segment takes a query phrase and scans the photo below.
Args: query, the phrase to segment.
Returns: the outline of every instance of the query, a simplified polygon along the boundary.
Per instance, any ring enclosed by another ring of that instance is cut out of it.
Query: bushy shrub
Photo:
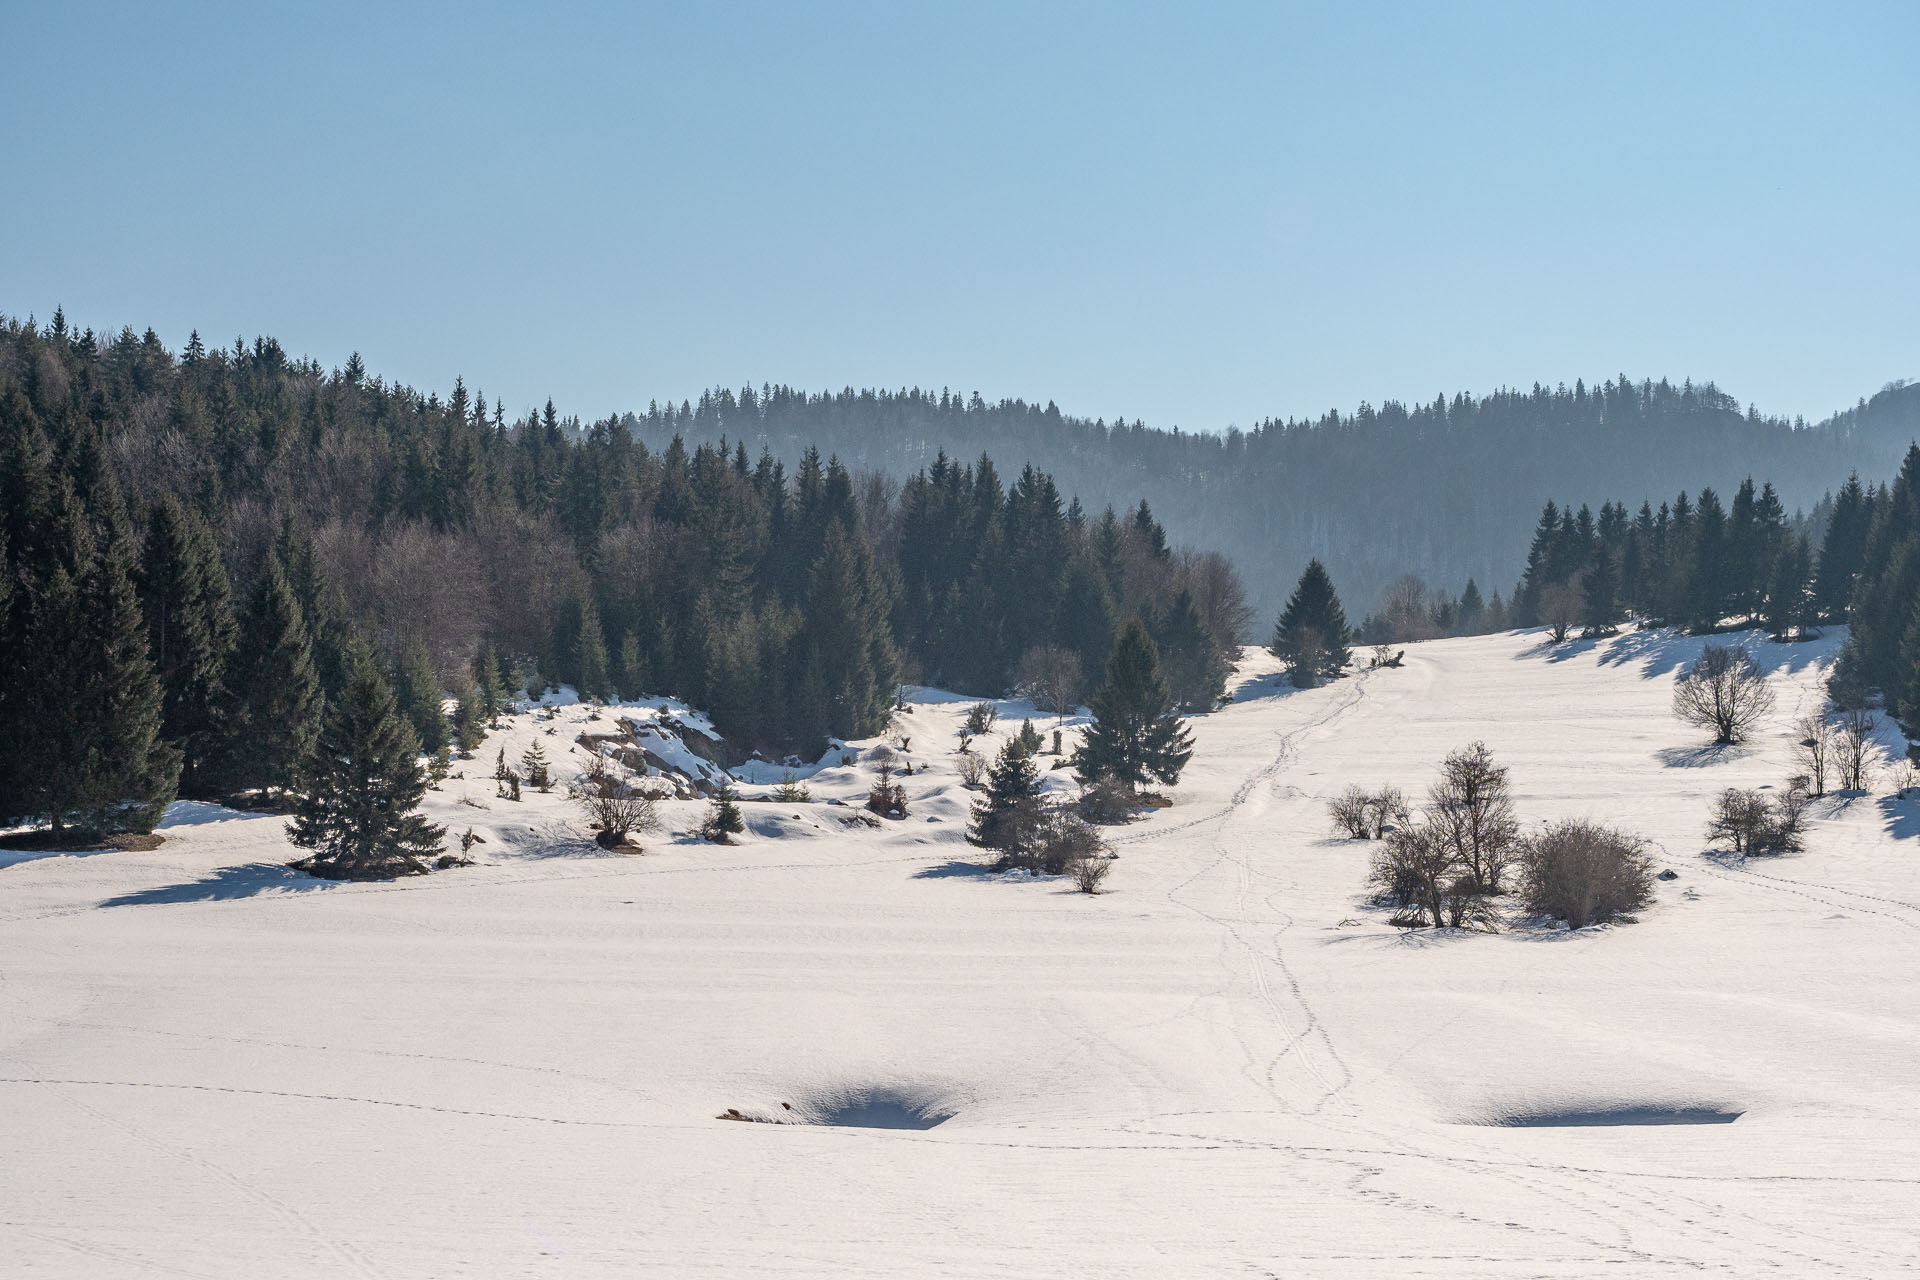
[[[963,750],[958,757],[958,770],[964,785],[969,789],[978,789],[981,785],[987,770],[986,762],[982,756],[970,750]]]
[[[1706,832],[1710,843],[1725,842],[1733,852],[1744,855],[1774,854],[1799,851],[1809,795],[1796,779],[1782,794],[1771,800],[1757,791],[1729,788],[1714,799]]]
[[[984,701],[970,706],[966,715],[965,728],[968,733],[977,736],[991,731],[997,720],[997,707],[994,703]]]
[[[792,770],[787,770],[783,774],[780,782],[772,793],[772,800],[785,804],[811,802],[812,798],[810,788],[800,781]]]
[[[1652,898],[1654,872],[1641,839],[1586,820],[1564,820],[1521,842],[1519,850],[1520,888],[1523,905],[1532,914],[1563,920],[1573,929],[1618,918],[1644,907]]]
[[[1353,784],[1329,802],[1329,813],[1336,829],[1344,833],[1351,839],[1365,840],[1371,838],[1372,827],[1369,818],[1370,794],[1362,787]]]
[[[598,829],[596,841],[608,848],[623,845],[632,832],[657,829],[660,825],[652,798],[634,788],[618,769],[604,757],[595,754],[584,774],[570,787],[570,797],[585,810]]]
[[[870,790],[866,802],[866,809],[880,816],[897,819],[904,818],[908,813],[906,793],[903,786],[892,782],[893,772],[891,763],[882,763],[878,778]]]

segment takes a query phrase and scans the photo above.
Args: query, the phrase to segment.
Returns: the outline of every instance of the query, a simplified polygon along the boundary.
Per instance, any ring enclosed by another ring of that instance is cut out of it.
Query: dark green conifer
[[[1224,692],[1229,669],[1201,618],[1190,589],[1183,587],[1169,607],[1153,612],[1148,623],[1176,707],[1184,711],[1210,711]]]
[[[392,686],[397,708],[413,728],[425,755],[436,756],[449,745],[449,729],[442,695],[430,656],[424,644],[416,640],[407,646],[396,665]]]
[[[1017,740],[1006,742],[989,771],[984,797],[973,805],[967,838],[971,843],[1015,856],[1028,852],[1038,836],[1044,813],[1039,782],[1039,768],[1033,752],[1025,750]]]
[[[287,789],[320,730],[322,699],[303,616],[276,555],[269,554],[241,618],[237,642],[228,670],[229,711],[220,774],[223,786],[232,791]]]
[[[444,829],[427,822],[416,810],[428,783],[418,760],[421,744],[402,715],[367,646],[354,639],[347,648],[348,682],[331,708],[300,775],[301,799],[288,831],[294,845],[315,851],[305,865],[312,874],[332,879],[385,879],[426,872],[426,860],[439,851]]]
[[[1291,682],[1297,687],[1310,687],[1322,679],[1337,677],[1351,662],[1348,624],[1329,575],[1319,560],[1314,558],[1304,570],[1277,623],[1270,651],[1287,664]]]
[[[206,765],[219,743],[217,713],[224,693],[223,680],[235,633],[225,569],[205,521],[170,495],[155,505],[141,559],[138,587],[147,628],[149,654],[164,692],[163,733],[182,755],[182,792],[195,798],[207,795]]]
[[[1143,625],[1136,619],[1123,628],[1107,666],[1104,682],[1088,702],[1096,720],[1085,732],[1073,764],[1081,780],[1087,783],[1110,777],[1131,792],[1152,779],[1173,786],[1192,753],[1191,739],[1173,712],[1171,695],[1152,642]]]

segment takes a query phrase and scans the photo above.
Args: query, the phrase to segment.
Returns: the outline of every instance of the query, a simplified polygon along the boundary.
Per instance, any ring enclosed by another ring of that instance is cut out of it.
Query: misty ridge
[[[1773,480],[1785,506],[1820,533],[1822,499],[1856,471],[1868,478],[1890,474],[1920,429],[1920,386],[1897,382],[1814,424],[1762,414],[1709,382],[1631,381],[1622,375],[1608,382],[1445,396],[1416,406],[1392,401],[1310,419],[1273,419],[1220,433],[1153,428],[1140,421],[1089,419],[1025,401],[919,390],[807,393],[785,386],[710,390],[698,400],[622,416],[626,428],[650,447],[726,437],[794,464],[811,445],[849,467],[904,480],[944,453],[966,463],[986,453],[1011,474],[1030,462],[1094,512],[1109,504],[1123,511],[1145,496],[1175,542],[1226,554],[1243,578],[1255,619],[1269,619],[1307,559],[1321,559],[1356,612],[1365,613],[1395,579],[1408,572],[1454,594],[1472,577],[1485,595],[1510,592],[1525,561],[1533,520],[1546,497],[1640,502],[1746,475]]]

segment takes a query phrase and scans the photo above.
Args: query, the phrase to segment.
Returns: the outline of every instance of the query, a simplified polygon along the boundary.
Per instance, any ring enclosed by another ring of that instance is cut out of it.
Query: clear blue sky
[[[1,27],[0,311],[157,329],[168,344],[268,333],[332,366],[358,348],[376,374],[443,391],[458,373],[517,411],[551,396],[586,418],[727,382],[952,387],[1201,430],[1379,400],[1616,374],[1709,378],[1765,410],[1819,416],[1920,366],[1920,4],[1002,6],[942,5],[441,6],[8,5]]]

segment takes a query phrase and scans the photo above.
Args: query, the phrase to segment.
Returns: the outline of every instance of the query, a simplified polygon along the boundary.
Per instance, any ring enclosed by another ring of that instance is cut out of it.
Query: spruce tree
[[[176,794],[180,755],[161,738],[164,695],[147,654],[147,636],[132,578],[133,555],[111,479],[98,477],[94,505],[99,518],[91,519],[70,491],[49,542],[56,561],[36,603],[25,657],[26,723],[15,728],[29,738],[21,798],[29,812],[44,814],[57,831],[74,824],[97,836],[122,831],[150,832]]]
[[[475,692],[478,699],[480,714],[490,726],[507,706],[509,700],[495,649],[490,643],[479,652],[475,664]]]
[[[222,785],[232,791],[287,789],[319,732],[322,708],[320,686],[302,613],[276,556],[270,553],[243,613],[228,676],[229,712],[220,772]]]
[[[974,804],[967,838],[973,844],[1016,856],[1029,851],[1038,834],[1044,814],[1039,783],[1039,769],[1035,756],[1016,741],[1005,743],[989,772],[984,798]]]
[[[1229,669],[1201,618],[1190,589],[1184,587],[1167,609],[1153,613],[1149,628],[1161,661],[1176,708],[1187,711],[1210,711],[1224,692]]]
[[[590,594],[580,605],[580,623],[572,657],[577,680],[576,691],[583,700],[606,701],[612,693],[604,635],[597,606]]]
[[[739,809],[737,793],[731,783],[727,781],[722,783],[712,798],[710,811],[701,831],[705,838],[716,843],[730,843],[729,836],[743,832],[745,828],[744,820]]]
[[[1597,550],[1593,562],[1582,579],[1582,615],[1584,634],[1589,637],[1609,635],[1617,629],[1619,584],[1618,562],[1613,553],[1603,547]]]
[[[413,728],[425,754],[436,757],[449,745],[449,730],[441,693],[430,655],[423,643],[416,641],[407,646],[396,666],[392,687],[397,707]]]
[[[1086,730],[1073,764],[1083,784],[1110,777],[1132,792],[1151,779],[1173,786],[1192,753],[1191,739],[1172,710],[1172,699],[1153,644],[1143,625],[1136,618],[1121,632],[1107,666],[1104,682],[1088,702],[1096,721]]]
[[[299,777],[302,795],[288,833],[295,846],[315,850],[304,866],[315,876],[345,880],[388,879],[427,871],[426,859],[439,851],[444,829],[427,822],[416,810],[428,784],[418,761],[420,742],[398,711],[392,693],[365,643],[353,639],[348,645],[348,679],[340,697],[331,707]]]
[[[1795,628],[1807,624],[1813,612],[1811,601],[1808,539],[1803,534],[1778,555],[1764,601],[1764,619],[1769,632],[1776,640],[1786,640]]]
[[[138,585],[150,656],[163,689],[163,734],[182,755],[181,791],[190,797],[206,797],[208,760],[218,744],[218,711],[223,695],[225,669],[235,638],[225,570],[205,522],[170,495],[155,505],[140,563]]]
[[[1310,687],[1323,678],[1335,678],[1350,664],[1349,631],[1343,610],[1329,575],[1319,560],[1314,558],[1303,572],[1276,625],[1271,651],[1288,665],[1290,679],[1296,687]]]

